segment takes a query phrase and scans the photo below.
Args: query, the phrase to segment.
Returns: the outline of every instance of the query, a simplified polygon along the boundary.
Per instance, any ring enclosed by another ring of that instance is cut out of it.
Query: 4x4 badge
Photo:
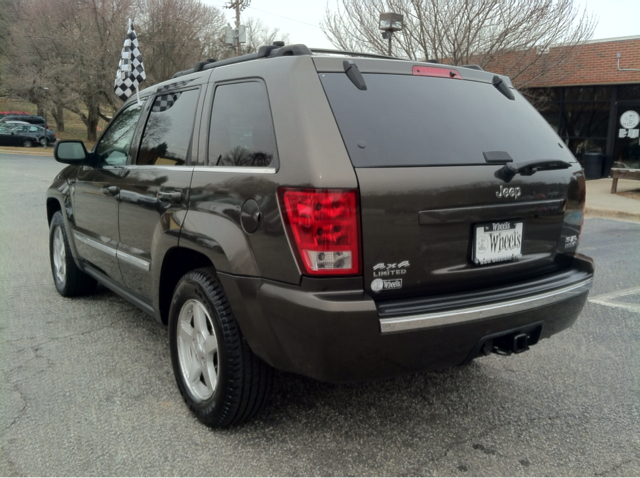
[[[521,189],[520,187],[510,188],[506,188],[501,185],[500,190],[496,193],[496,197],[501,198],[506,198],[511,197],[516,199],[521,196]]]
[[[407,260],[397,263],[379,263],[373,266],[373,277],[383,277],[403,275],[407,273],[406,269],[410,266],[409,260]]]

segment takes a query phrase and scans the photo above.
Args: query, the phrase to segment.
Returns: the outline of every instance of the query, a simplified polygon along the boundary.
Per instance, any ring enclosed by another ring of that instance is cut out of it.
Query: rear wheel
[[[215,273],[210,269],[200,269],[188,273],[178,283],[173,296],[169,317],[169,331],[172,365],[178,387],[187,405],[202,423],[214,428],[221,428],[241,423],[251,418],[261,410],[266,402],[272,379],[272,369],[251,351],[241,332]]]
[[[33,146],[33,142],[31,140],[27,139],[23,141],[22,146],[28,148]]]
[[[39,143],[42,147],[46,147],[47,146],[47,142],[45,138],[44,137],[39,139]]]
[[[63,217],[61,212],[58,211],[53,215],[50,227],[50,260],[54,281],[56,288],[61,295],[65,297],[69,297],[87,294],[95,290],[97,282],[78,268],[72,256]]]

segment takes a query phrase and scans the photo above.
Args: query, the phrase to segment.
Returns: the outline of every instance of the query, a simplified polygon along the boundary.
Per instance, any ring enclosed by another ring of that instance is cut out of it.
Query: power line
[[[285,19],[299,23],[321,29],[318,25],[311,24],[307,22],[302,21],[288,17],[270,12],[263,10],[257,8],[252,6],[247,7],[252,10],[254,10],[271,15]]]

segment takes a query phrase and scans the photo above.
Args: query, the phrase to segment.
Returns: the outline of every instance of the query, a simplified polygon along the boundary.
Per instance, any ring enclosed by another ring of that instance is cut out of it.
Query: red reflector
[[[357,190],[329,190],[280,188],[278,194],[281,208],[288,235],[303,273],[311,275],[352,275],[360,273],[360,225],[358,195]]]
[[[438,77],[459,79],[463,79],[457,70],[453,69],[435,67],[417,66],[413,66],[412,71],[413,76],[423,76]]]

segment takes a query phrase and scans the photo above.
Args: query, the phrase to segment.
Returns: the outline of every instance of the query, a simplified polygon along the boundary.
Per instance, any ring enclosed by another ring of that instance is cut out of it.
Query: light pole
[[[43,88],[45,94],[43,104],[44,115],[45,125],[45,130],[47,127],[47,109],[46,100],[48,96],[48,92],[49,88],[47,87],[42,87],[42,90]]]
[[[234,32],[236,36],[237,54],[239,57],[242,53],[241,44],[242,43],[246,42],[246,39],[244,27],[240,25],[240,12],[246,8],[250,6],[250,0],[230,0],[226,6],[225,4],[225,8],[231,9],[235,9],[236,15],[236,31]]]
[[[390,12],[380,14],[379,23],[379,29],[382,30],[382,38],[388,40],[388,55],[392,57],[392,38],[394,32],[402,30],[403,26],[403,16],[404,15]]]

